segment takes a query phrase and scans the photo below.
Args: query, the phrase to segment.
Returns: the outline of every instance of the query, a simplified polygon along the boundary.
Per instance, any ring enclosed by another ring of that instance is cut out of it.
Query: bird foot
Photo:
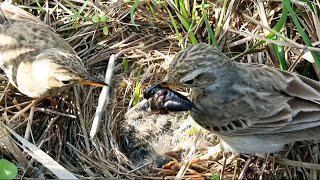
[[[223,158],[223,154],[221,151],[221,150],[220,146],[216,145],[218,146],[209,147],[207,153],[199,157],[195,158],[191,160],[190,165],[196,165],[199,163],[207,161],[217,161],[222,159]],[[162,169],[165,171],[161,172],[161,175],[166,176],[170,175],[174,175],[180,170],[184,163],[182,162],[174,161],[170,161],[170,162],[163,166]],[[178,154],[178,152],[174,153],[174,151],[171,151],[165,154]]]
[[[51,102],[51,106],[54,107],[58,105],[60,103],[52,97],[47,97],[44,99],[46,99]]]

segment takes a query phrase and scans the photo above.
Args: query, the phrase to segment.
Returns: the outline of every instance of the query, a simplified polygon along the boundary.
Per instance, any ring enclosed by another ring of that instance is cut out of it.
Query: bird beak
[[[80,81],[80,84],[89,85],[99,87],[109,86],[108,84],[103,81],[98,79],[94,77],[89,76],[88,78]]]
[[[172,83],[170,83],[166,80],[163,80],[163,81],[159,83],[161,87],[166,88],[177,88],[178,86]]]

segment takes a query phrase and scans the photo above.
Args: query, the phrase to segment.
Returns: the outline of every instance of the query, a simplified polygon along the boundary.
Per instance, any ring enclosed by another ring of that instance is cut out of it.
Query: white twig
[[[98,105],[96,109],[96,111],[95,116],[93,121],[92,126],[90,133],[90,137],[92,140],[95,136],[98,130],[102,115],[110,98],[110,93],[109,95],[110,87],[111,86],[106,86],[104,87],[103,87],[101,92],[99,96]],[[113,53],[109,59],[107,71],[106,70],[105,82],[110,85],[115,63],[115,56]]]
[[[47,168],[53,173],[60,179],[78,179],[77,177],[67,170],[52,158],[47,154],[37,147],[22,137],[6,125],[2,124],[16,139],[22,143],[22,145],[21,145],[17,143],[22,149],[35,159],[40,163]]]

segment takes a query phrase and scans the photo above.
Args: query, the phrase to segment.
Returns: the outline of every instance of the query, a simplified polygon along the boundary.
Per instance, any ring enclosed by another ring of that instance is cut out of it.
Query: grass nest
[[[180,10],[184,5],[177,6],[171,1],[102,2],[78,1],[27,1],[14,1],[17,5],[41,19],[71,44],[88,68],[90,73],[99,78],[104,78],[110,57],[115,54],[115,65],[112,72],[112,79],[97,135],[92,140],[89,135],[95,116],[101,89],[84,86],[73,87],[61,94],[38,102],[34,111],[20,112],[33,101],[10,86],[3,72],[1,78],[1,110],[0,149],[1,157],[10,161],[18,167],[18,178],[62,178],[64,172],[70,172],[78,178],[87,179],[115,178],[120,179],[172,179],[176,178],[191,179],[319,179],[319,143],[306,141],[288,145],[287,150],[273,155],[244,155],[225,153],[222,157],[202,162],[196,165],[189,165],[185,157],[204,155],[208,147],[216,143],[217,138],[192,122],[185,113],[162,115],[142,112],[135,108],[143,98],[141,94],[148,86],[164,79],[168,65],[176,53],[189,42],[209,42],[214,43],[210,29],[215,29],[217,42],[224,53],[238,61],[247,62],[262,63],[277,67],[284,67],[274,50],[280,46],[283,50],[288,68],[318,80],[317,71],[313,70],[308,54],[301,50],[298,45],[303,42],[298,30],[293,28],[291,19],[287,20],[281,38],[290,37],[295,41],[284,41],[277,39],[262,39],[269,30],[262,24],[269,24],[272,28],[282,16],[282,2],[274,2],[232,1],[226,4],[207,2],[196,2],[187,8],[191,22],[189,29],[181,17],[186,15]],[[317,34],[311,30],[319,20],[312,10],[296,2],[294,6],[303,22],[302,24],[312,42],[319,41]],[[166,170],[158,166],[173,158],[181,162],[179,167]],[[248,50],[261,40],[268,42],[253,49]],[[182,152],[178,155],[168,153],[172,149]],[[19,118],[9,121],[16,113],[20,114]],[[29,137],[30,144],[19,136]],[[63,172],[59,176],[54,172]],[[203,8],[208,8],[204,14]],[[48,155],[53,159],[46,159]]]

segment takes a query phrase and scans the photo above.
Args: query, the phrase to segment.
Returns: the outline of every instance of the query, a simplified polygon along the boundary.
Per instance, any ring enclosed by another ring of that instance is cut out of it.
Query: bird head
[[[219,76],[225,73],[225,67],[226,63],[230,63],[227,57],[220,51],[207,44],[199,44],[194,46],[186,48],[178,53],[170,64],[169,67],[166,78],[168,82],[168,86],[177,86],[186,88],[199,89],[205,89],[215,84],[215,82],[219,80]]]
[[[77,55],[63,52],[53,49],[49,49],[44,51],[36,57],[36,60],[32,64],[33,71],[32,72],[34,77],[38,77],[37,78],[39,82],[46,82],[48,89],[52,88],[56,88],[74,85],[75,84],[82,84],[95,86],[102,87],[108,85],[103,81],[98,79],[90,75],[89,74],[80,59]]]

